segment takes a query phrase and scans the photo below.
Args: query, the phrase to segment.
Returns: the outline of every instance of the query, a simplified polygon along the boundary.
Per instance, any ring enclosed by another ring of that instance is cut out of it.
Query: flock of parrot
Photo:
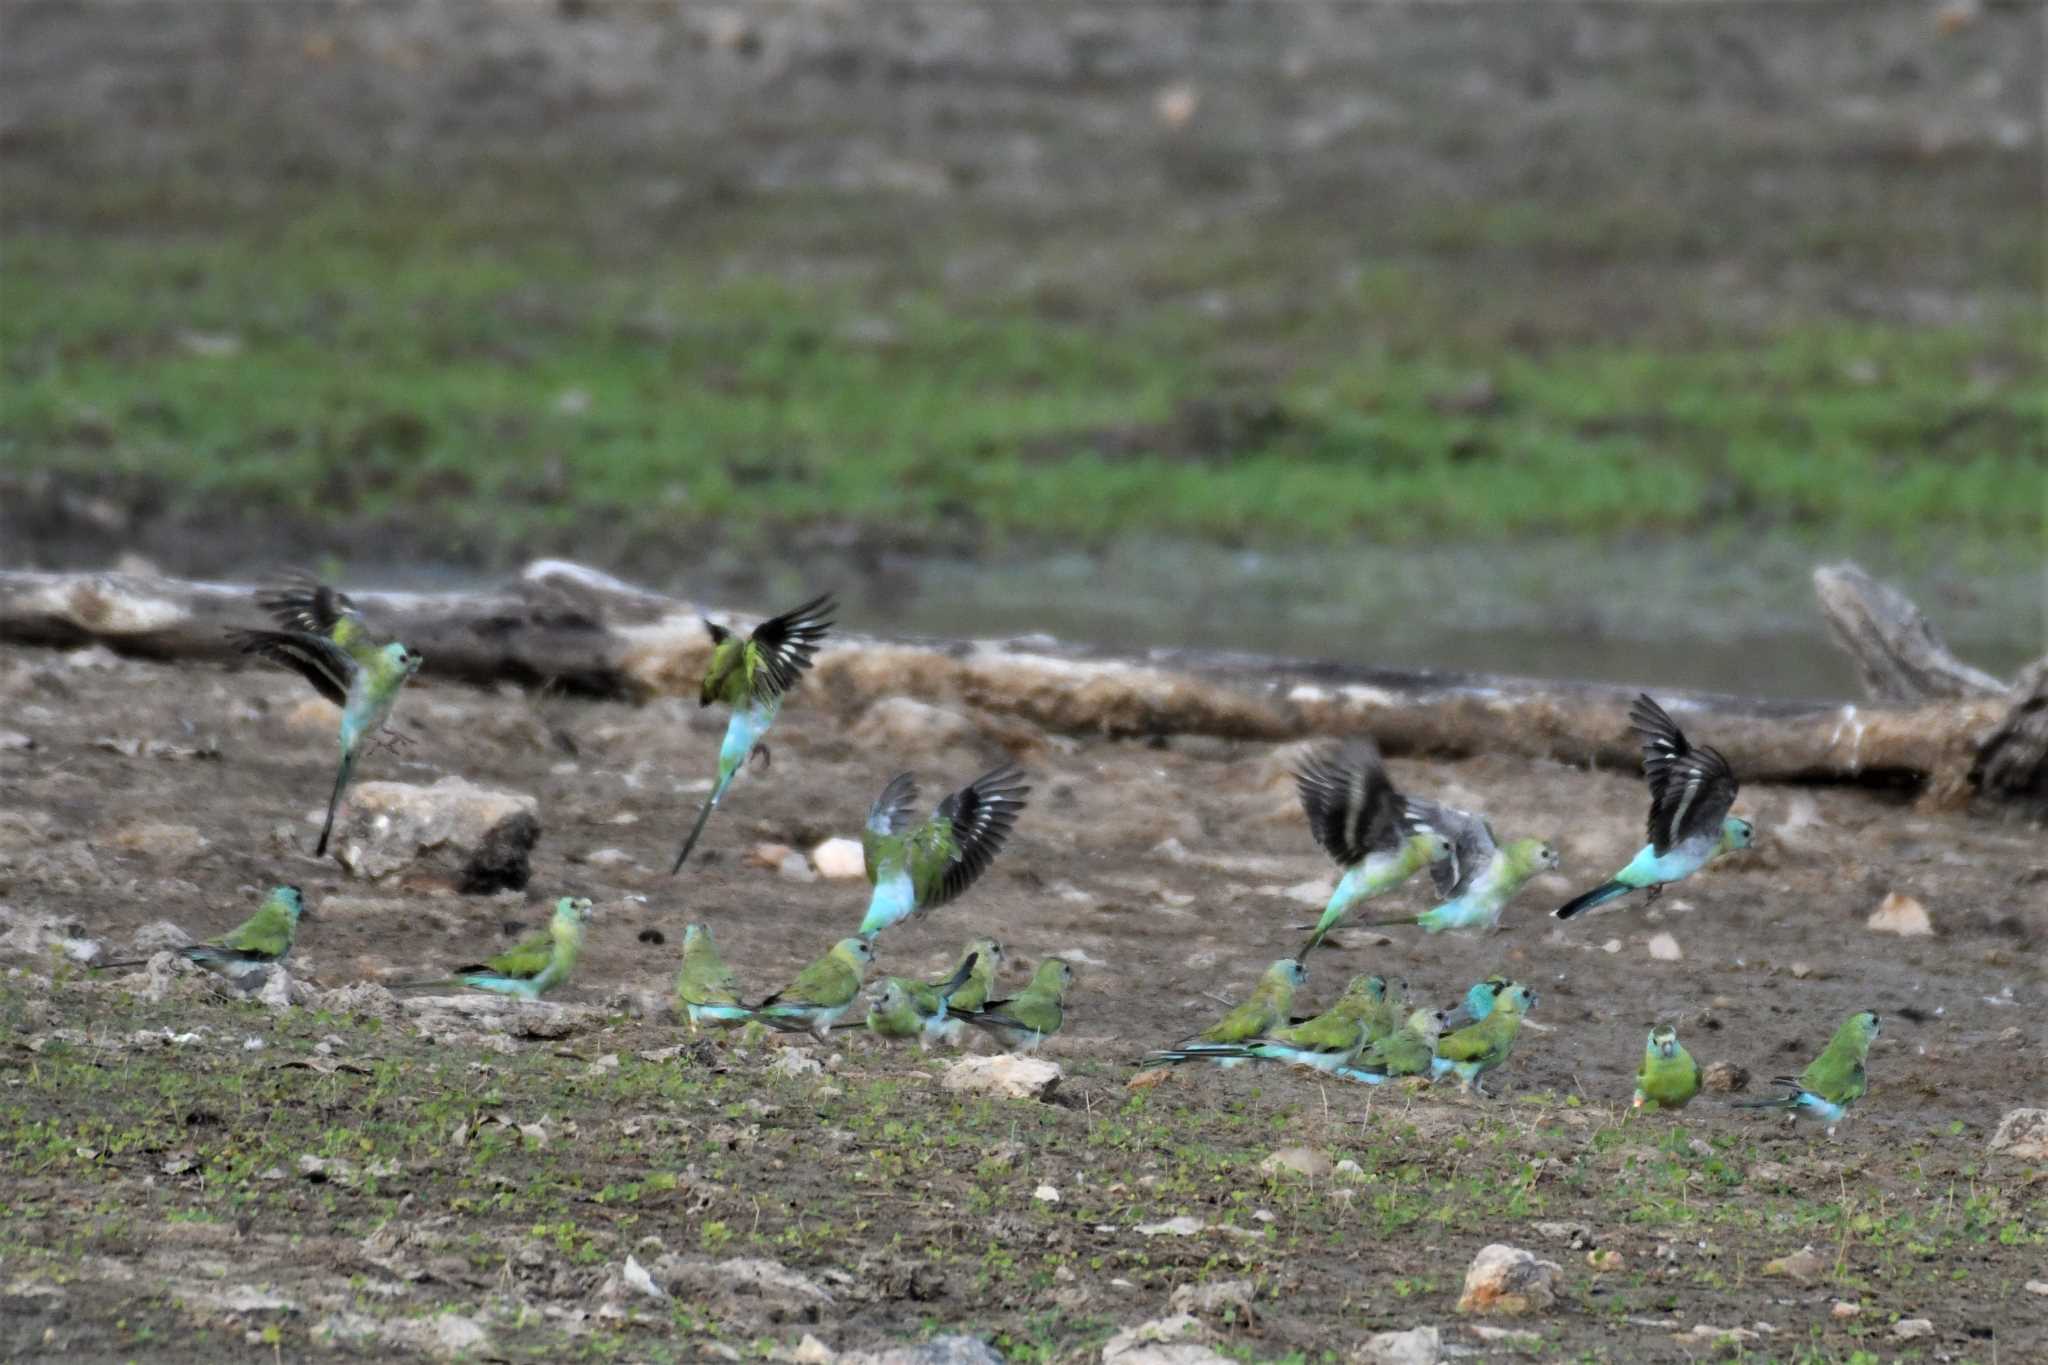
[[[1358,974],[1329,1008],[1308,1018],[1293,1012],[1311,954],[1363,904],[1428,869],[1438,903],[1427,912],[1365,923],[1473,933],[1496,929],[1506,904],[1534,875],[1560,867],[1557,848],[1537,837],[1500,841],[1484,816],[1397,792],[1370,740],[1352,740],[1308,756],[1294,775],[1311,834],[1343,871],[1318,921],[1294,955],[1275,961],[1245,998],[1208,1029],[1144,1056],[1140,1065],[1283,1063],[1359,1083],[1451,1076],[1482,1096],[1484,1075],[1504,1064],[1538,995],[1529,985],[1497,977],[1474,984],[1450,1010],[1400,1002],[1385,976]],[[867,986],[879,934],[966,894],[1003,848],[1030,794],[1018,768],[1004,763],[948,795],[924,816],[912,774],[891,777],[870,808],[861,840],[871,894],[861,924],[779,990],[751,1002],[703,923],[686,925],[675,1000],[693,1028],[750,1026],[827,1038],[834,1029],[863,1028],[880,1039],[959,1044],[972,1026],[1009,1051],[1032,1051],[1062,1028],[1073,969],[1060,957],[1044,957],[1024,988],[1005,998],[996,993],[1005,950],[993,937],[974,938],[944,982],[889,976]],[[315,855],[324,857],[354,766],[423,660],[403,643],[378,639],[348,596],[305,574],[257,594],[278,629],[233,631],[237,648],[294,670],[340,710],[340,760]],[[1563,921],[1643,889],[1651,899],[1720,856],[1753,845],[1755,827],[1732,812],[1739,785],[1727,758],[1710,746],[1692,744],[1657,702],[1643,694],[1629,711],[1650,793],[1647,843],[1611,878],[1555,909]],[[735,779],[752,760],[771,761],[764,738],[830,630],[835,603],[828,593],[766,620],[745,636],[707,622],[713,646],[698,700],[730,708],[713,784],[670,870],[680,871]],[[400,989],[465,987],[534,1000],[570,979],[593,911],[588,898],[560,897],[545,929],[500,955]],[[1873,1011],[1853,1013],[1800,1076],[1776,1078],[1774,1097],[1741,1105],[1837,1123],[1865,1092],[1867,1056],[1881,1024]],[[289,955],[306,904],[297,887],[278,886],[247,921],[216,942],[183,948],[186,959],[237,980],[258,974]],[[1700,1092],[1703,1071],[1666,1023],[1647,1037],[1632,1102],[1639,1109],[1680,1109]]]

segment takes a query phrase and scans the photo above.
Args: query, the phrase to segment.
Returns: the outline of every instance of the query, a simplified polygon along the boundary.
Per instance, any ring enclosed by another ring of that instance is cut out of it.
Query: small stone
[[[1018,1100],[1046,1100],[1064,1077],[1058,1064],[1041,1058],[1016,1055],[968,1056],[953,1063],[941,1076],[941,1085],[945,1090],[969,1093],[987,1093]]]
[[[1796,979],[1807,979],[1814,975],[1814,970],[1810,963],[1802,961],[1795,961],[1790,965],[1789,972]]]
[[[1860,1315],[1863,1310],[1860,1302],[1838,1301],[1831,1306],[1830,1315],[1837,1320],[1848,1320]]]
[[[1336,1163],[1334,1170],[1335,1175],[1349,1179],[1358,1179],[1363,1177],[1363,1169],[1357,1161],[1347,1158]]]
[[[1239,1326],[1249,1324],[1254,1318],[1255,1287],[1250,1280],[1230,1279],[1197,1285],[1186,1284],[1176,1287],[1170,1295],[1169,1308],[1176,1313],[1221,1315],[1230,1312]]]
[[[1935,1329],[1930,1319],[1922,1318],[1911,1318],[1897,1321],[1892,1326],[1892,1336],[1899,1340],[1911,1340],[1933,1335]]]
[[[1160,1222],[1137,1225],[1134,1229],[1140,1236],[1193,1236],[1203,1231],[1205,1224],[1198,1218],[1186,1214]]]
[[[864,877],[866,872],[865,856],[861,844],[852,838],[835,837],[823,841],[812,850],[811,861],[818,874],[827,879],[848,879]]]
[[[777,869],[778,875],[785,880],[809,884],[817,879],[817,875],[812,869],[807,859],[800,853],[792,852],[780,861]]]
[[[1659,961],[1682,961],[1683,954],[1675,937],[1667,932],[1660,932],[1650,937],[1645,944],[1650,958]]]
[[[608,847],[585,854],[582,860],[588,865],[595,867],[618,867],[630,865],[635,861],[632,855],[621,849]]]
[[[1830,1262],[1809,1243],[1798,1251],[1769,1261],[1762,1268],[1765,1275],[1782,1275],[1806,1284],[1816,1280],[1828,1270]]]
[[[14,730],[0,730],[0,751],[27,751],[35,748],[35,741],[28,735]]]
[[[747,855],[746,862],[750,865],[776,871],[789,858],[796,855],[796,851],[787,845],[769,842],[755,844]]]
[[[1885,896],[1867,920],[1867,927],[1874,932],[1888,933],[1904,937],[1931,937],[1934,932],[1930,917],[1924,905],[1913,897],[1892,891]]]
[[[806,1332],[788,1358],[797,1365],[833,1365],[839,1354],[812,1334]]]
[[[1617,1251],[1609,1249],[1600,1249],[1587,1252],[1587,1263],[1597,1273],[1611,1273],[1625,1268],[1625,1258]]]
[[[1126,1083],[1126,1090],[1139,1091],[1150,1089],[1171,1079],[1174,1069],[1167,1066],[1159,1066],[1138,1071]]]
[[[1516,1315],[1547,1310],[1554,1303],[1562,1269],[1555,1263],[1539,1259],[1527,1251],[1504,1244],[1491,1244],[1481,1249],[1468,1270],[1457,1308],[1458,1313]]]
[[[648,1297],[664,1301],[669,1296],[652,1278],[649,1272],[633,1255],[629,1254],[622,1270],[622,1279],[627,1286]]]
[[[1205,1333],[1200,1320],[1184,1312],[1119,1330],[1103,1347],[1101,1358],[1103,1365],[1233,1365],[1228,1359],[1210,1349],[1202,1340]]]
[[[777,1058],[768,1064],[767,1070],[774,1074],[794,1078],[822,1074],[823,1064],[799,1048],[785,1046],[780,1049]]]
[[[1062,1199],[1056,1187],[1042,1182],[1034,1189],[1032,1197],[1039,1202],[1048,1203],[1058,1203]]]
[[[1573,1249],[1589,1246],[1592,1240],[1592,1230],[1589,1224],[1577,1221],[1545,1221],[1534,1224],[1535,1232],[1549,1239],[1564,1241]]]
[[[1276,1150],[1261,1162],[1261,1172],[1270,1175],[1292,1173],[1314,1178],[1326,1176],[1332,1172],[1333,1166],[1329,1156],[1304,1146],[1295,1146]]]
[[[1601,950],[1611,955],[1620,953],[1624,945],[1619,938],[1611,938],[1600,945]]]
[[[2048,1280],[2030,1280],[2025,1285],[2026,1291],[2037,1295],[2048,1296]]]
[[[1739,1327],[1722,1328],[1703,1323],[1693,1327],[1689,1332],[1674,1334],[1674,1340],[1684,1345],[1705,1347],[1711,1350],[1740,1350],[1742,1343],[1758,1339],[1759,1334],[1755,1331]]]
[[[1436,1365],[1443,1357],[1440,1333],[1435,1326],[1421,1326],[1404,1331],[1376,1333],[1366,1338],[1354,1351],[1350,1359],[1358,1365]]]
[[[153,821],[139,821],[117,831],[109,841],[114,848],[172,862],[185,861],[204,851],[210,844],[194,826]]]
[[[429,786],[392,782],[363,782],[347,796],[330,851],[351,877],[377,879],[443,862],[452,866],[464,894],[489,894],[505,890],[523,890],[530,878],[530,854],[540,835],[537,799],[530,795],[491,790],[450,775]]]
[[[1751,1075],[1746,1068],[1726,1061],[1716,1061],[1705,1067],[1703,1075],[1703,1085],[1709,1090],[1722,1093],[1740,1092],[1746,1089]]]
[[[1988,1151],[2021,1160],[2048,1161],[2048,1108],[2017,1108],[2003,1115],[1989,1143]]]

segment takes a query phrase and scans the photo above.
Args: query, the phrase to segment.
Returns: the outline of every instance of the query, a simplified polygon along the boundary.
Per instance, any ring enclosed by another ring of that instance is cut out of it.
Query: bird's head
[[[992,938],[980,938],[973,941],[968,947],[968,951],[977,956],[976,968],[992,971],[1000,967],[1005,959],[1005,952],[1000,942]]]
[[[1444,1018],[1444,1012],[1425,1008],[1418,1008],[1411,1013],[1406,1022],[1407,1028],[1423,1037],[1433,1039],[1440,1035]]]
[[[416,673],[424,663],[424,657],[401,642],[394,641],[384,646],[381,652],[388,665],[408,677]]]
[[[1881,1020],[1879,1015],[1872,1011],[1864,1011],[1851,1016],[1844,1026],[1844,1031],[1857,1040],[1866,1048],[1879,1036],[1881,1029]]]
[[[873,961],[874,951],[870,942],[862,937],[854,936],[840,940],[831,951],[836,956],[858,969],[863,969]]]
[[[1353,978],[1347,987],[1347,994],[1362,995],[1374,1001],[1381,1001],[1385,999],[1388,983],[1382,975],[1362,974]]]
[[[1537,1002],[1537,995],[1531,987],[1520,983],[1512,983],[1498,993],[1495,1003],[1497,1008],[1504,1006],[1525,1014],[1533,1010]]]
[[[557,902],[554,913],[556,920],[572,924],[585,924],[591,919],[594,908],[593,903],[589,898],[579,897],[562,897]]]
[[[686,954],[710,945],[712,941],[711,932],[707,925],[695,921],[686,925],[684,931],[683,947]]]
[[[1426,863],[1442,861],[1452,856],[1453,846],[1449,838],[1434,829],[1424,828],[1410,835],[1407,842],[1410,850]]]
[[[279,885],[271,894],[287,912],[294,922],[307,912],[301,889],[294,885]]]
[[[1679,1045],[1674,1025],[1660,1024],[1653,1028],[1649,1036],[1648,1048],[1663,1058],[1668,1059],[1675,1057]]]
[[[1043,960],[1032,977],[1032,985],[1040,990],[1062,995],[1074,980],[1073,969],[1063,958],[1054,957]]]
[[[900,982],[893,978],[888,978],[878,988],[870,992],[870,1000],[876,1011],[891,1012],[904,1008],[908,1002],[908,996]]]
[[[1754,824],[1746,819],[1731,815],[1723,820],[1723,840],[1727,847],[1733,849],[1746,849],[1753,846],[1755,838]]]
[[[1291,988],[1298,988],[1306,982],[1308,975],[1307,966],[1299,959],[1290,957],[1274,961],[1268,969],[1267,978],[1276,984],[1283,984]]]

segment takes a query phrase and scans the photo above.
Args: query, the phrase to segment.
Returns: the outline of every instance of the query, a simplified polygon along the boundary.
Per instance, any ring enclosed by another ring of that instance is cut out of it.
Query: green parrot
[[[986,869],[1006,842],[1030,790],[1016,766],[1005,763],[942,800],[930,817],[912,827],[907,824],[919,793],[909,772],[892,777],[872,806],[862,838],[866,874],[874,889],[859,934],[871,942],[883,930],[961,896]]]
[[[1681,1109],[1700,1091],[1703,1069],[1678,1041],[1675,1026],[1661,1023],[1650,1032],[1639,1068],[1632,1107],[1638,1109]]]
[[[584,944],[586,928],[594,908],[589,898],[565,897],[557,899],[547,927],[500,954],[481,963],[456,968],[445,979],[400,983],[396,989],[423,989],[463,986],[534,1001],[569,979]]]
[[[364,743],[383,727],[404,684],[420,669],[424,659],[399,642],[382,642],[373,636],[351,599],[308,575],[295,575],[282,586],[258,593],[257,602],[285,628],[281,630],[230,630],[229,636],[241,653],[258,655],[300,674],[322,696],[341,709],[339,766],[315,856],[324,858],[341,801]]]
[[[941,1027],[940,1036],[947,1042],[958,1045],[962,1042],[966,1026],[956,1017],[958,1013],[979,1010],[993,997],[996,979],[1006,955],[1002,945],[993,937],[980,937],[969,943],[963,952],[962,967],[972,964],[968,980],[952,994],[949,1001],[949,1015]]]
[[[699,923],[685,925],[682,965],[675,982],[676,1000],[689,1020],[693,1033],[703,1026],[731,1027],[744,1023],[752,1017],[750,1010],[741,1003],[738,979],[719,954],[708,926]]]
[[[873,954],[871,946],[859,937],[841,939],[826,954],[803,969],[791,983],[763,1000],[751,1010],[752,1017],[783,1032],[809,1032],[823,1042],[835,1023],[851,1008],[859,996]]]
[[[1436,1047],[1441,1031],[1443,1014],[1423,1007],[1411,1012],[1401,1027],[1363,1048],[1351,1064],[1335,1072],[1341,1077],[1370,1084],[1379,1084],[1390,1078],[1432,1075]]]
[[[1489,932],[1497,928],[1505,904],[1536,874],[1559,867],[1559,854],[1549,842],[1534,838],[1519,838],[1500,846],[1487,819],[1441,803],[1416,800],[1408,803],[1412,816],[1446,837],[1453,848],[1450,856],[1432,865],[1432,879],[1443,903],[1421,914],[1371,922],[1371,927],[1416,925],[1428,932]]]
[[[1054,957],[1043,960],[1024,990],[1011,998],[988,1002],[981,1010],[957,1015],[962,1020],[988,1032],[1010,1051],[1033,1052],[1064,1025],[1064,995],[1073,982],[1072,968],[1064,960]]]
[[[1528,987],[1517,982],[1497,994],[1491,1011],[1481,1020],[1439,1039],[1432,1071],[1437,1075],[1455,1072],[1466,1089],[1485,1094],[1479,1078],[1505,1061],[1510,1053],[1524,1015],[1536,1005],[1536,994]]]
[[[866,1020],[868,1030],[879,1037],[895,1039],[917,1038],[922,1049],[928,1049],[934,1040],[946,1036],[947,1023],[958,1023],[949,1017],[949,1009],[954,996],[968,984],[978,959],[971,952],[949,981],[936,986],[899,977],[885,977],[880,991],[872,998]]]
[[[306,912],[300,887],[283,884],[272,889],[254,914],[214,943],[194,944],[175,951],[187,960],[237,981],[263,974],[268,967],[283,962],[292,949],[299,920]],[[100,970],[146,965],[147,959],[135,959],[97,964]]]
[[[1273,1029],[1264,1035],[1236,1043],[1199,1041],[1149,1054],[1139,1064],[1147,1066],[1209,1059],[1223,1065],[1255,1059],[1273,1060],[1333,1073],[1340,1071],[1390,1020],[1386,979],[1379,976],[1362,974],[1353,978],[1343,995],[1327,1012],[1300,1023]]]
[[[715,781],[672,867],[671,876],[680,871],[711,815],[742,767],[757,750],[767,759],[769,752],[762,740],[778,715],[785,695],[808,669],[832,623],[831,614],[837,607],[829,592],[763,622],[745,639],[709,621],[704,622],[714,645],[700,689],[700,707],[721,703],[733,710],[722,742]]]
[[[1249,1043],[1290,1024],[1293,999],[1296,989],[1306,981],[1308,972],[1300,958],[1288,957],[1272,962],[1248,997],[1214,1024],[1152,1056],[1157,1057],[1180,1053],[1204,1054],[1205,1049],[1219,1049],[1211,1052],[1218,1065],[1228,1068],[1242,1065],[1247,1059],[1234,1050],[1239,1045]],[[1183,1056],[1174,1060],[1192,1060]]]
[[[1300,801],[1315,839],[1345,870],[1314,929],[1295,956],[1304,960],[1359,903],[1396,887],[1423,868],[1452,854],[1451,842],[1444,834],[1417,822],[1410,804],[1390,783],[1374,743],[1362,739],[1310,757],[1295,774]]]
[[[1737,1104],[1737,1108],[1783,1110],[1793,1115],[1820,1119],[1832,1127],[1867,1090],[1866,1064],[1870,1047],[1880,1033],[1881,1021],[1876,1012],[1864,1011],[1851,1015],[1838,1029],[1824,1050],[1797,1078],[1777,1077],[1771,1082],[1788,1092],[1768,1100]]]

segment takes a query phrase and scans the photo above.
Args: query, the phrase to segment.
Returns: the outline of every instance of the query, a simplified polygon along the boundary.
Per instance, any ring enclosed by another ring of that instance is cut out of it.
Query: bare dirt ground
[[[843,1351],[959,1329],[989,1338],[1006,1359],[1094,1360],[1113,1330],[1165,1314],[1177,1286],[1246,1280],[1249,1304],[1200,1314],[1206,1339],[1235,1359],[1339,1359],[1368,1333],[1435,1324],[1445,1345],[1508,1351],[1453,1313],[1465,1266],[1485,1243],[1514,1242],[1562,1265],[1558,1304],[1513,1326],[1531,1353],[1634,1360],[1700,1358],[1724,1328],[1761,1334],[1730,1343],[1773,1359],[2024,1359],[2048,1349],[2039,1294],[2048,1226],[2038,1166],[1985,1152],[2002,1113],[2042,1099],[2041,936],[2048,923],[2048,860],[2038,830],[1848,789],[1745,789],[1763,846],[1640,908],[1560,927],[1544,912],[1621,863],[1639,838],[1644,795],[1633,775],[1498,761],[1394,763],[1398,782],[1559,842],[1566,871],[1534,883],[1493,938],[1349,935],[1313,963],[1312,1000],[1328,1001],[1353,971],[1379,969],[1434,1002],[1495,971],[1535,984],[1542,1003],[1490,1101],[1320,1084],[1278,1071],[1182,1073],[1152,1090],[1126,1090],[1137,1053],[1197,1029],[1293,944],[1311,908],[1287,890],[1331,877],[1296,811],[1283,750],[1204,739],[1123,743],[1018,731],[912,747],[803,690],[775,731],[773,767],[741,779],[684,878],[664,874],[714,755],[719,718],[676,700],[634,708],[422,686],[399,707],[412,747],[370,759],[363,777],[429,782],[447,773],[539,797],[544,830],[527,895],[465,900],[428,877],[368,888],[308,855],[331,772],[332,734],[289,676],[0,650],[0,728],[28,738],[0,744],[0,902],[15,927],[54,916],[124,956],[138,927],[164,918],[199,936],[234,924],[268,883],[297,882],[314,908],[294,968],[329,992],[479,955],[572,891],[599,903],[586,958],[559,1000],[596,1008],[534,1028],[402,1015],[374,991],[276,1013],[183,979],[167,990],[16,950],[0,983],[1,1351],[18,1358],[267,1358],[305,1355],[702,1359],[793,1350],[806,1332]],[[858,923],[863,883],[794,880],[747,858],[754,846],[852,834],[889,773],[910,766],[932,798],[1012,752],[1036,788],[1013,843],[966,899],[884,937],[878,971],[933,975],[970,935],[995,932],[1013,952],[1009,983],[1050,952],[1080,968],[1068,1031],[1047,1049],[1069,1072],[1055,1103],[958,1099],[929,1082],[942,1062],[844,1034],[825,1073],[785,1076],[777,1047],[690,1041],[663,1006],[686,920],[706,920],[749,985],[769,989]],[[1798,1069],[1846,1013],[1882,1013],[1870,1096],[1835,1135],[1782,1129],[1708,1094],[1677,1119],[1625,1119],[1644,1029],[1669,1018],[1699,1056],[1765,1076]],[[1876,936],[1863,920],[1889,891],[1925,902],[1934,938]],[[1309,1179],[1262,1171],[1269,1152],[1297,1144],[1363,1169]],[[1764,1268],[1809,1243],[1820,1259],[1803,1279]],[[1185,1237],[1137,1229],[1186,1214],[1208,1227]],[[626,1257],[649,1268],[662,1299],[631,1288]],[[1681,959],[1652,958],[1651,934],[1670,933]],[[1928,1336],[1897,1336],[1893,1321],[1926,1317]],[[1417,887],[1386,904],[1424,909]]]

